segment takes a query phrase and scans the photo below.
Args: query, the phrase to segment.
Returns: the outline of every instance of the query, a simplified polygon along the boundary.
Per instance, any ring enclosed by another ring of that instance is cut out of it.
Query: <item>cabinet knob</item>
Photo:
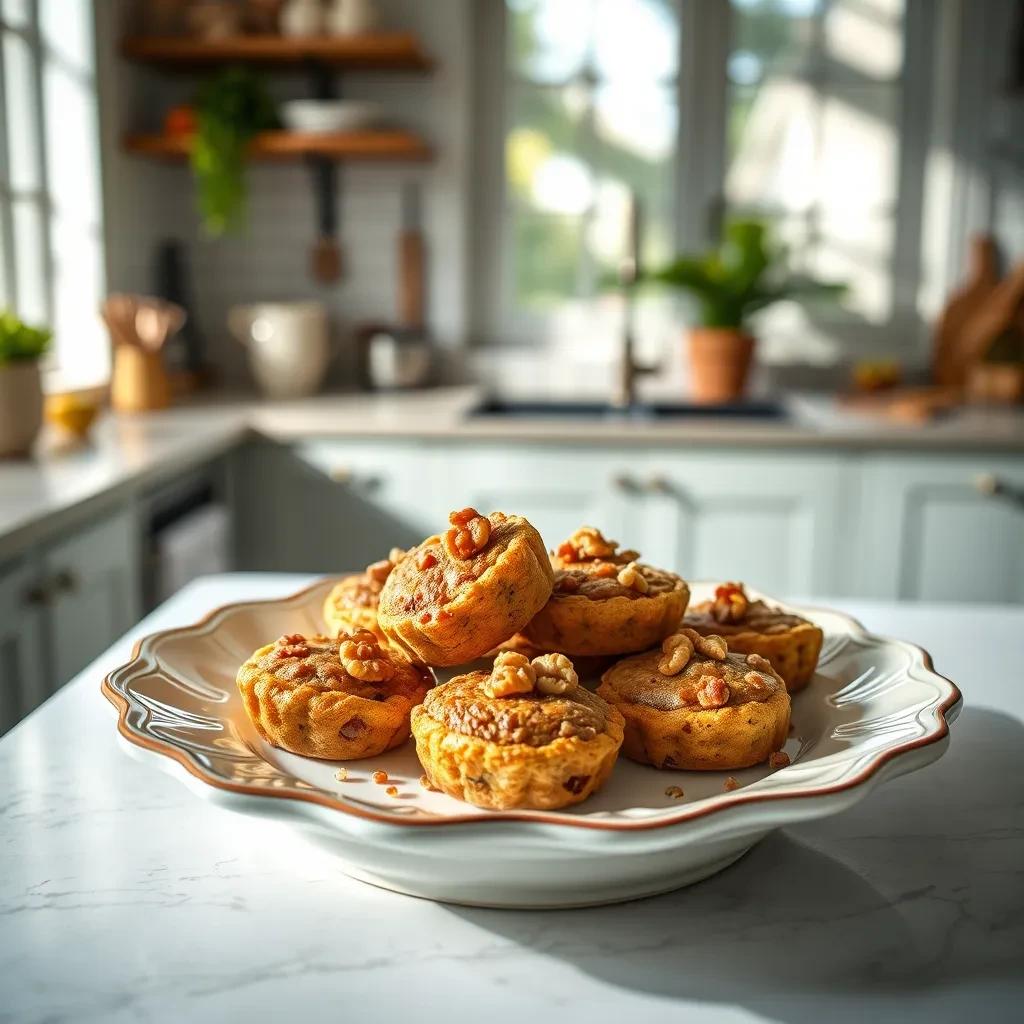
[[[1003,499],[1020,508],[1024,508],[1024,488],[1015,486],[992,473],[984,473],[976,476],[973,480],[973,485],[976,491],[984,496]]]

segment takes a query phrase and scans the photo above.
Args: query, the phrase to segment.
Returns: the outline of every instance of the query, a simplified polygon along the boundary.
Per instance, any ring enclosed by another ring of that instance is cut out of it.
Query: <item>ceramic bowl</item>
[[[794,607],[826,631],[817,677],[793,701],[794,733],[785,746],[793,764],[776,772],[762,766],[732,773],[739,787],[726,790],[727,773],[663,772],[620,759],[606,788],[583,804],[560,812],[481,810],[419,787],[420,770],[411,741],[379,758],[346,764],[348,779],[336,779],[338,764],[298,757],[263,743],[245,716],[235,684],[236,668],[259,646],[284,633],[322,631],[321,605],[334,580],[324,580],[287,599],[237,603],[218,609],[194,625],[153,634],[138,644],[133,659],[104,680],[104,692],[118,709],[118,727],[132,752],[173,772],[203,796],[236,811],[282,819],[336,853],[346,874],[411,895],[465,904],[523,908],[592,905],[652,895],[697,881],[731,864],[773,828],[838,812],[866,797],[877,784],[935,761],[948,745],[948,726],[962,705],[958,687],[934,671],[927,653],[911,643],[872,636],[847,615],[826,609]],[[395,798],[369,778],[382,768],[399,791]],[[713,584],[692,584],[695,602],[711,596]],[[685,791],[681,800],[665,793],[674,784]]]
[[[304,99],[285,102],[281,105],[280,112],[282,121],[289,130],[304,133],[326,134],[356,131],[370,126],[379,113],[376,104],[349,100],[326,100]]]

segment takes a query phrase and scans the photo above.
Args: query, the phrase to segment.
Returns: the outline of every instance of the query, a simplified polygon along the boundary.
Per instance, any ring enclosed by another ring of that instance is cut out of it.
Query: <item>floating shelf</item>
[[[432,149],[423,139],[412,133],[399,130],[380,130],[333,134],[317,134],[282,131],[263,132],[256,136],[250,145],[249,156],[255,160],[294,160],[306,157],[319,157],[342,161],[346,160],[426,162],[432,158]],[[123,146],[128,153],[162,159],[175,160],[186,159],[193,142],[189,136],[171,136],[159,134],[134,134],[125,137]]]
[[[423,53],[415,36],[408,33],[374,33],[354,36],[327,36],[296,38],[268,35],[241,36],[214,40],[201,40],[185,37],[136,36],[123,39],[121,50],[124,56],[135,61],[185,69],[200,66],[236,62],[283,66],[299,66],[318,63],[338,68],[389,71],[429,71],[434,63]]]

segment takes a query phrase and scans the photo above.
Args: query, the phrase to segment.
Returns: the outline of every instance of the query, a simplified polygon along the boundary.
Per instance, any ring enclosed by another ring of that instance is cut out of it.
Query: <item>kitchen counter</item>
[[[460,387],[401,394],[325,396],[280,403],[234,398],[217,403],[184,405],[167,411],[132,417],[105,416],[95,428],[91,444],[73,449],[56,449],[45,438],[33,460],[0,462],[0,561],[61,525],[61,517],[94,502],[115,498],[119,491],[170,476],[230,450],[244,438],[254,433],[283,444],[309,438],[481,441],[586,445],[664,447],[692,450],[707,447],[968,452],[1024,452],[1024,412],[966,410],[921,427],[900,426],[842,413],[831,400],[794,396],[789,399],[790,418],[781,422],[726,419],[678,420],[466,417],[482,395],[477,387]]]
[[[840,605],[877,632],[905,636],[932,650],[937,668],[961,685],[967,705],[953,728],[950,750],[936,765],[884,785],[846,813],[772,834],[732,868],[693,888],[635,903],[581,911],[513,912],[443,906],[379,890],[345,878],[335,860],[282,825],[223,812],[153,765],[130,760],[116,739],[115,713],[98,692],[101,675],[128,658],[133,639],[151,630],[184,624],[226,601],[291,592],[304,578],[237,575],[199,580],[157,611],[0,742],[0,959],[0,1018],[20,1021],[237,1020],[317,1020],[329,1013],[347,1021],[446,1021],[474,1006],[494,1024],[535,1020],[863,1021],[1017,1020],[1024,995],[1024,774],[1019,770],[1024,731],[1017,681],[1024,652],[1024,608],[841,601]]]

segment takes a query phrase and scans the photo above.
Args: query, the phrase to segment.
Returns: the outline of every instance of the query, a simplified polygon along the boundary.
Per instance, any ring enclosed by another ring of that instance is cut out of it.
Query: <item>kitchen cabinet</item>
[[[52,644],[52,674],[58,686],[69,679],[139,619],[141,613],[139,539],[136,533],[136,519],[130,511],[122,511],[50,547],[44,554],[45,575],[50,589],[48,612],[50,633],[59,641]]]
[[[889,456],[868,459],[864,465],[861,497],[859,550],[864,554],[859,563],[862,592],[872,596],[941,601],[1024,602],[1024,465],[1020,459],[972,457],[927,458]]]
[[[44,635],[44,612],[36,567],[26,560],[0,569],[0,734],[4,733],[46,698],[51,691],[48,681]]]

